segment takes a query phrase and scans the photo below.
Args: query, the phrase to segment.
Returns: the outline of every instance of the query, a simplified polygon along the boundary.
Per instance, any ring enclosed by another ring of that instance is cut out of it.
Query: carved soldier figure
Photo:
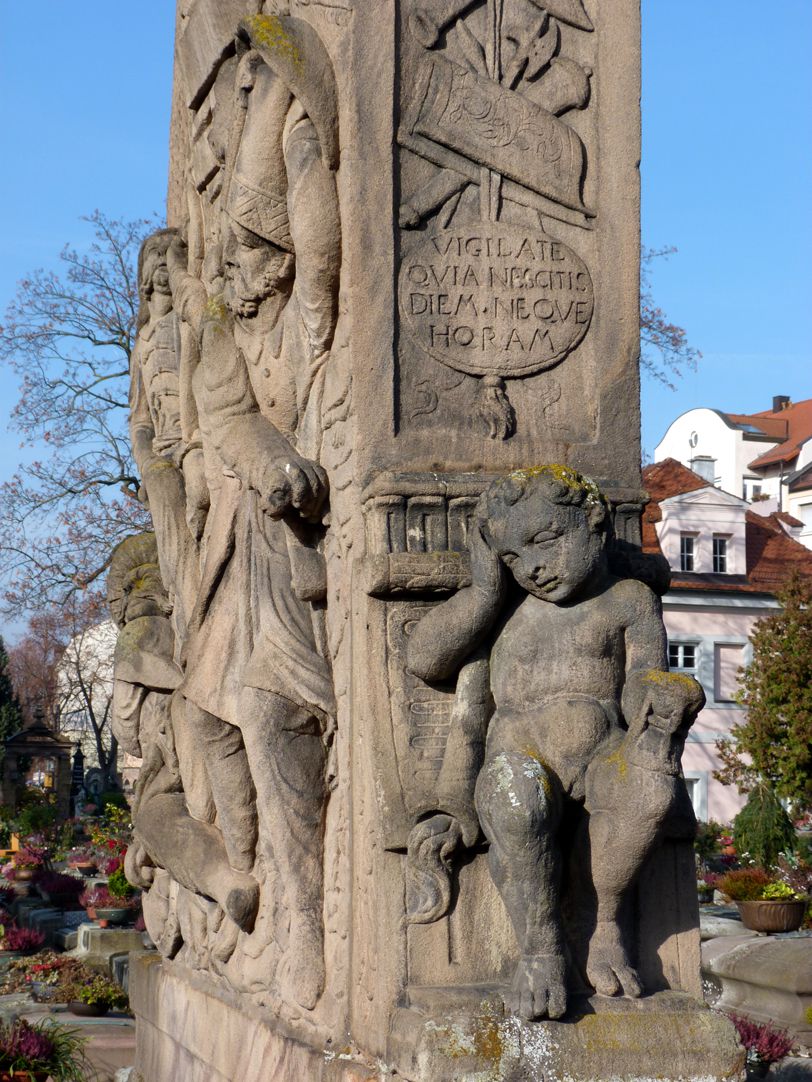
[[[629,895],[646,857],[665,836],[691,837],[695,822],[678,766],[685,736],[705,699],[697,682],[667,672],[666,640],[657,597],[643,582],[612,576],[607,565],[608,507],[595,485],[566,467],[548,466],[514,473],[491,486],[480,500],[478,525],[471,534],[473,584],[425,616],[411,635],[409,667],[426,680],[447,677],[484,641],[490,666],[475,660],[466,667],[458,688],[457,733],[452,732],[439,779],[437,816],[415,827],[409,848],[419,865],[419,851],[448,854],[459,839],[471,846],[480,824],[489,842],[490,871],[512,920],[521,956],[506,1002],[524,1018],[560,1017],[567,1009],[569,954],[586,954],[586,978],[599,994],[640,996],[642,987],[630,953]],[[493,713],[482,707],[492,695]]]
[[[220,832],[213,826],[191,817],[186,807],[178,765],[174,720],[184,721],[183,701],[176,692],[183,675],[174,660],[174,636],[169,617],[170,605],[159,572],[155,534],[145,533],[128,538],[115,549],[108,578],[108,603],[120,631],[116,645],[112,721],[113,730],[123,750],[143,760],[133,801],[134,839],[126,857],[129,880],[147,890],[143,907],[152,939],[169,954],[179,945],[175,915],[169,911],[166,890],[154,889],[156,877],[170,878],[187,890],[216,902],[237,927],[251,930],[259,898],[256,880],[230,868]],[[206,785],[202,760],[198,754],[196,786]]]
[[[150,508],[156,535],[162,577],[169,590],[176,628],[181,636],[195,599],[199,575],[197,547],[208,507],[208,492],[205,481],[199,435],[185,439],[182,425],[183,397],[178,327],[173,305],[166,259],[167,248],[176,231],[162,228],[144,240],[139,257],[138,276],[140,296],[139,327],[131,365],[130,406],[130,433],[134,457],[142,478],[143,495]]]
[[[202,285],[189,277],[182,245],[174,245],[169,263],[185,317],[199,326],[201,359],[195,383],[202,430],[224,473],[208,532],[201,590],[191,622],[183,693],[190,703],[190,718],[205,747],[214,799],[232,867],[255,873],[280,895],[287,924],[273,929],[273,938],[285,945],[278,981],[282,994],[311,1009],[323,992],[323,824],[326,796],[326,756],[336,710],[324,632],[325,569],[320,547],[328,478],[318,464],[321,390],[336,318],[340,237],[334,170],[337,164],[337,118],[331,65],[318,35],[299,19],[254,17],[244,23],[243,40],[251,47],[239,63],[237,125],[223,220],[224,298],[206,299]],[[281,50],[268,46],[269,33],[284,33],[292,48]],[[250,769],[244,769],[232,754],[244,744]],[[245,827],[253,814],[255,830]]]

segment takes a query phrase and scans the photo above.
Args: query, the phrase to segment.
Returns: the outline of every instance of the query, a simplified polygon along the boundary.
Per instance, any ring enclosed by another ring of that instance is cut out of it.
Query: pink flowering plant
[[[792,1049],[793,1041],[785,1031],[776,1029],[768,1024],[759,1023],[732,1013],[729,1017],[736,1029],[741,1043],[747,1052],[748,1062],[764,1064],[772,1064],[784,1058]]]
[[[76,1030],[48,1020],[32,1023],[20,1018],[8,1023],[0,1021],[0,1071],[11,1076],[15,1073],[36,1072],[47,1072],[52,1082],[84,1082],[93,1076],[93,1070],[84,1053],[86,1041]]]
[[[13,923],[8,927],[3,927],[0,942],[0,949],[7,951],[27,953],[38,950],[44,945],[45,937],[42,933],[34,929],[20,928]]]

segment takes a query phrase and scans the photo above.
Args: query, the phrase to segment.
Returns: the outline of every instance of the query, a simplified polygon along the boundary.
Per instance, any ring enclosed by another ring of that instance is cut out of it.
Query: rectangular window
[[[798,516],[803,523],[806,529],[812,528],[812,503],[809,503],[800,505]]]
[[[694,643],[688,643],[670,642],[668,647],[669,657],[669,667],[673,670],[687,670],[693,672],[696,668],[696,657],[697,645]]]
[[[690,572],[694,571],[695,540],[695,535],[686,534],[682,534],[680,538],[680,569],[685,572]]]
[[[728,567],[728,557],[727,553],[728,543],[728,538],[724,536],[716,535],[713,538],[713,569],[714,573],[727,573]]]
[[[743,662],[743,646],[736,644],[717,644],[714,649],[714,697],[717,702],[733,702],[739,687],[739,669]]]

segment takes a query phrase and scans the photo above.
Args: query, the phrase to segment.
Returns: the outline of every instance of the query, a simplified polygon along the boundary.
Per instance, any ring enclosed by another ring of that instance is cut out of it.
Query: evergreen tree
[[[22,715],[20,705],[16,695],[9,671],[9,660],[4,641],[0,636],[0,758],[2,758],[2,742],[21,727],[22,721]]]
[[[782,606],[781,611],[757,623],[751,637],[753,661],[744,671],[739,701],[747,710],[746,720],[732,728],[732,740],[718,745],[724,767],[714,775],[724,783],[735,783],[745,792],[759,781],[767,781],[779,796],[789,800],[797,812],[812,805],[812,583],[794,574],[777,596]]]

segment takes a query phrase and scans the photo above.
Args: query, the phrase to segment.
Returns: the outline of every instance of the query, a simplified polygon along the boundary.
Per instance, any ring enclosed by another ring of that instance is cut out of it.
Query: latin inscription
[[[400,270],[399,301],[401,314],[411,337],[430,355],[457,370],[474,375],[492,375],[510,378],[531,374],[555,366],[582,341],[589,327],[594,307],[593,285],[585,263],[565,244],[539,232],[531,234],[511,226],[484,223],[480,226],[431,233],[405,256]]]

